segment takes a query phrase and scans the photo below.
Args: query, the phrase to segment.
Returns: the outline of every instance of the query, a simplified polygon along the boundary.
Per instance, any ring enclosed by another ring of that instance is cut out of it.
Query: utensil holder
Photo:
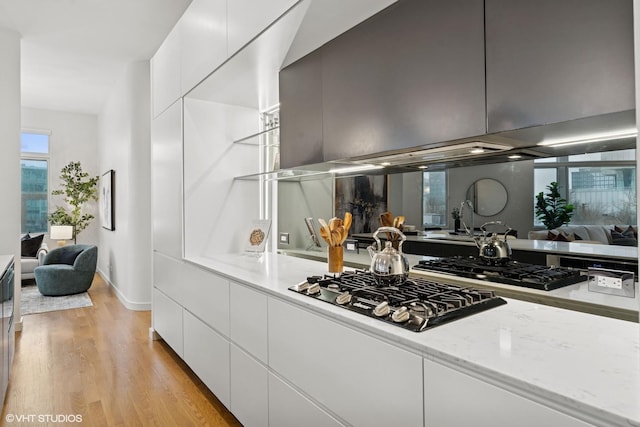
[[[332,273],[341,273],[343,270],[343,246],[341,245],[339,246],[328,246],[328,271]]]

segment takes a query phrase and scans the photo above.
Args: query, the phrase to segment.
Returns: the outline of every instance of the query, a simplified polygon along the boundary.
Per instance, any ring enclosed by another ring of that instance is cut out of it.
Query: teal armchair
[[[96,271],[98,248],[93,245],[70,245],[50,250],[43,260],[43,265],[36,267],[34,271],[36,283],[41,294],[48,296],[58,296],[75,294],[87,291],[90,287]]]

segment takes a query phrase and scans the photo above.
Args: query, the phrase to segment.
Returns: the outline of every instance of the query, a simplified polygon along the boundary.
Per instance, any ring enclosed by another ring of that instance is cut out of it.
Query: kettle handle
[[[504,233],[504,238],[506,242],[507,238],[508,233],[513,229],[501,221],[497,220],[498,221],[490,221],[486,223],[485,223],[480,227],[483,233],[483,236],[485,236],[487,231],[485,227],[489,225],[500,225],[506,228],[506,230]]]
[[[399,235],[401,239],[398,247],[398,251],[402,254],[402,243],[406,240],[406,236],[397,228],[393,227],[380,227],[373,233],[373,237],[376,242],[378,251],[382,250],[382,245],[377,235],[381,232],[385,232],[394,233]]]

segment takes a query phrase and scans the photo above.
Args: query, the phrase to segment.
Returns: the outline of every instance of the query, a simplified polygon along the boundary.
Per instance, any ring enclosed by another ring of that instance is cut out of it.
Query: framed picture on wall
[[[103,174],[100,180],[100,193],[99,197],[100,201],[100,218],[102,227],[111,231],[115,230],[115,224],[114,201],[115,179],[115,170],[110,170]]]
[[[371,176],[360,176],[340,178],[335,178],[335,216],[339,218],[343,218],[345,212],[351,212],[353,217],[350,233],[370,233],[376,230],[379,226],[379,218],[380,214],[388,210],[388,175],[375,175]]]

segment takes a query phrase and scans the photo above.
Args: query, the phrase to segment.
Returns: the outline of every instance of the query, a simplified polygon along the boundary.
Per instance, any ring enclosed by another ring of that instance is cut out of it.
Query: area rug
[[[41,295],[36,285],[32,286],[26,286],[22,287],[21,296],[21,312],[23,315],[28,314],[40,313],[54,311],[72,309],[92,306],[93,304],[87,292],[72,295],[52,297]]]

